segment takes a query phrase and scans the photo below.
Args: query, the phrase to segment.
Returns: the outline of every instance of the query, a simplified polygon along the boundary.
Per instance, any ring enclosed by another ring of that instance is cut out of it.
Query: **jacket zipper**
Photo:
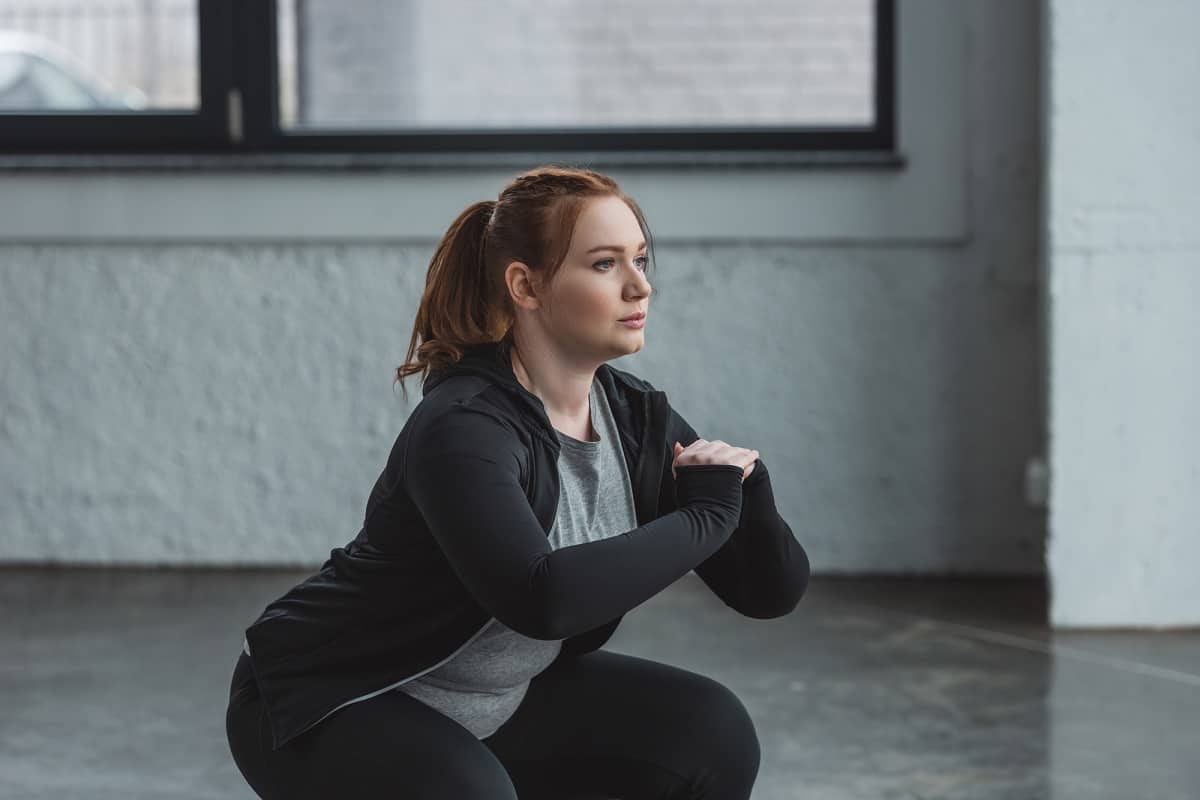
[[[442,660],[426,669],[381,688],[344,702],[327,712],[319,718],[295,733],[291,738],[297,736],[318,724],[337,711],[351,704],[372,698],[422,676],[438,668],[453,658],[478,638],[495,618],[489,618],[483,626],[453,652]]]
[[[643,433],[638,462],[636,469],[637,502],[640,507],[638,513],[638,525],[644,524],[651,519],[654,508],[651,504],[657,500],[654,490],[657,484],[653,483],[661,472],[661,468],[659,448],[650,449],[659,437],[657,433],[660,426],[659,415],[661,392],[645,392],[643,396]]]

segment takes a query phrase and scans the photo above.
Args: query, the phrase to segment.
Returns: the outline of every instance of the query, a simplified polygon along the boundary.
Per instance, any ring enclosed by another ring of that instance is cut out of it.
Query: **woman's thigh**
[[[249,785],[262,798],[411,798],[415,800],[443,800],[447,798],[516,800],[517,794],[504,766],[468,729],[416,699],[401,692],[389,692],[346,706],[277,750],[272,750],[263,706],[255,691],[236,691],[237,677],[226,717],[227,737],[234,760]]]
[[[630,800],[678,798],[717,800],[744,800],[749,797],[760,763],[760,746],[752,719],[734,692],[712,678],[662,663],[600,649],[553,665],[530,682],[528,692],[514,715],[484,742],[505,765],[522,800],[591,796]]]

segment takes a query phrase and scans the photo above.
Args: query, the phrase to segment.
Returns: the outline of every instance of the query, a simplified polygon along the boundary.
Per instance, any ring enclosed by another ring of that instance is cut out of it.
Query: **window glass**
[[[874,0],[391,0],[280,0],[278,6],[280,117],[285,128],[603,128],[872,126],[874,122]]]
[[[128,111],[177,109],[195,110],[199,102],[198,26],[196,0],[109,0],[99,3],[52,0],[0,0],[0,110],[22,112],[86,110]]]

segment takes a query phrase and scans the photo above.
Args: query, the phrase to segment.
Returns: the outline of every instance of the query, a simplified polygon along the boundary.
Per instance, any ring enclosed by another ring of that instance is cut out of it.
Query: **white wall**
[[[1132,4],[1118,0],[1049,0],[1048,8],[1046,124],[1048,136],[1047,268],[1049,276],[1051,505],[1048,568],[1052,576],[1051,621],[1059,627],[1200,625],[1200,592],[1196,577],[1200,556],[1200,225],[1200,104],[1196,87],[1200,58],[1194,35],[1200,27],[1200,5],[1184,0]]]
[[[1038,188],[1038,12],[1034,2],[970,3],[900,0],[900,138],[906,169],[610,169],[642,201],[658,241],[659,296],[645,351],[618,364],[653,379],[703,434],[758,448],[771,467],[778,503],[811,556],[815,572],[1039,574],[1042,570],[1044,512],[1023,501],[1024,462],[1042,450],[1037,272]],[[391,390],[390,371],[402,356],[435,238],[468,201],[493,195],[513,170],[382,172],[28,170],[16,167],[0,173],[0,494],[0,561],[96,564],[311,564],[357,533],[366,497],[409,410]]]

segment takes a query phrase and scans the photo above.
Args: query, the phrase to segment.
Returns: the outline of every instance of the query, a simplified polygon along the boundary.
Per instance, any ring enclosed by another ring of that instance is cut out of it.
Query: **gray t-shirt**
[[[514,713],[526,693],[530,680],[550,665],[561,650],[561,640],[537,640],[519,634],[493,618],[457,651],[431,670],[396,687],[460,723],[481,739],[491,735]],[[592,424],[600,438],[597,442],[582,441],[557,431],[562,446],[559,457],[560,495],[554,523],[548,537],[552,550],[618,535],[637,527],[632,486],[619,441],[617,427],[601,385],[596,378],[589,393]]]

